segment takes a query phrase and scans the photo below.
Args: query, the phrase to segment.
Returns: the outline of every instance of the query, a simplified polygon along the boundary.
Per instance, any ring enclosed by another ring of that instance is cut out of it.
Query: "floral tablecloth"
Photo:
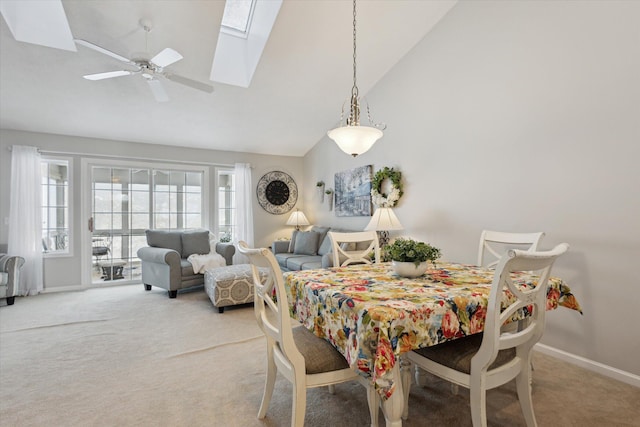
[[[400,278],[394,274],[390,263],[290,272],[284,275],[291,315],[318,336],[329,340],[344,356],[352,368],[359,370],[362,375],[370,376],[384,399],[393,393],[395,385],[389,373],[402,353],[483,331],[488,298],[494,271],[476,266],[439,262],[436,268],[431,268],[425,275],[415,279]],[[568,287],[560,278],[551,277],[547,297],[547,310],[562,306],[582,312],[580,306]],[[520,286],[535,286],[536,277],[526,273],[517,273],[512,276],[514,283]],[[525,313],[520,312],[513,320],[524,317]],[[513,297],[507,292],[506,297]]]

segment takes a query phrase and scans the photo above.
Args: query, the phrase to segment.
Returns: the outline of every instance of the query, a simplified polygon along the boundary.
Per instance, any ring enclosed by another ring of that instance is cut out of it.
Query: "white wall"
[[[211,190],[209,208],[210,212],[209,225],[214,225],[215,197],[214,186],[215,166],[232,166],[237,162],[250,163],[253,169],[252,178],[254,188],[261,176],[270,171],[281,170],[291,175],[299,187],[304,187],[301,158],[295,157],[275,156],[197,149],[188,149],[169,146],[105,140],[7,130],[0,130],[0,244],[7,244],[8,227],[3,220],[9,216],[10,175],[11,157],[8,147],[12,145],[26,145],[37,146],[44,152],[79,153],[72,156],[73,160],[73,199],[74,203],[72,215],[74,222],[72,233],[73,245],[76,249],[72,257],[46,258],[44,264],[45,274],[44,281],[45,291],[79,288],[81,284],[81,265],[80,252],[82,227],[86,226],[88,218],[82,217],[81,204],[81,159],[99,156],[115,158],[123,160],[157,160],[163,162],[191,162],[209,165],[210,188]],[[274,239],[290,232],[291,227],[285,225],[288,215],[272,215],[263,210],[254,196],[253,210],[254,218],[255,244],[259,246],[269,246]],[[301,197],[296,207],[303,208]]]
[[[313,188],[318,179],[332,184],[334,172],[373,163],[375,171],[387,165],[402,170],[406,191],[396,212],[405,229],[402,234],[429,241],[442,249],[446,260],[474,263],[481,229],[512,231],[546,231],[543,249],[564,241],[570,243],[571,251],[557,262],[554,273],[567,281],[585,310],[583,316],[564,307],[549,313],[543,344],[640,376],[640,332],[638,328],[640,231],[640,2],[592,1],[516,2],[465,1],[458,3],[438,25],[367,95],[374,118],[389,124],[384,136],[371,151],[353,160],[342,152],[326,137],[305,156],[305,208],[316,223],[365,227],[368,218],[337,219],[318,201]]]

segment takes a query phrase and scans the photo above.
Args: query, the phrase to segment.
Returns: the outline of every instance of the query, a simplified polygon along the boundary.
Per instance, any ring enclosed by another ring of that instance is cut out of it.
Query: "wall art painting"
[[[364,166],[336,173],[334,190],[335,192],[335,204],[334,208],[336,216],[340,217],[359,216],[372,216],[372,210],[371,192],[373,176],[373,165]]]

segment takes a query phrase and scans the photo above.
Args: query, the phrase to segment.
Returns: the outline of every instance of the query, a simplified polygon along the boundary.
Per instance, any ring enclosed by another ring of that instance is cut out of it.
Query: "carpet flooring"
[[[251,305],[229,308],[219,315],[202,289],[179,293],[177,299],[169,299],[165,291],[155,289],[146,293],[141,285],[99,288],[80,292],[54,293],[16,299],[15,306],[0,306],[0,426],[179,426],[270,427],[291,425],[291,385],[279,375],[266,419],[256,419],[262,394],[265,371],[265,341],[255,322]],[[588,371],[537,352],[534,357],[533,402],[539,426],[640,426],[640,389]],[[430,376],[426,387],[411,386],[409,417],[403,426],[471,426],[468,391],[462,388],[455,396],[447,383]],[[357,383],[337,385],[333,395],[325,388],[308,390],[305,426],[369,426],[365,389]],[[524,422],[516,396],[514,382],[488,392],[488,422],[490,426],[523,426]],[[380,412],[380,426],[385,424]]]

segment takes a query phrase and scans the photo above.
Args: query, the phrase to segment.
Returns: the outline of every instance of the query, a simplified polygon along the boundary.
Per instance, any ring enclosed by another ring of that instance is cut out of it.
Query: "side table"
[[[102,279],[106,281],[121,279],[124,279],[123,273],[123,268],[126,264],[126,262],[121,260],[113,260],[109,261],[101,262],[98,264],[102,270]]]

